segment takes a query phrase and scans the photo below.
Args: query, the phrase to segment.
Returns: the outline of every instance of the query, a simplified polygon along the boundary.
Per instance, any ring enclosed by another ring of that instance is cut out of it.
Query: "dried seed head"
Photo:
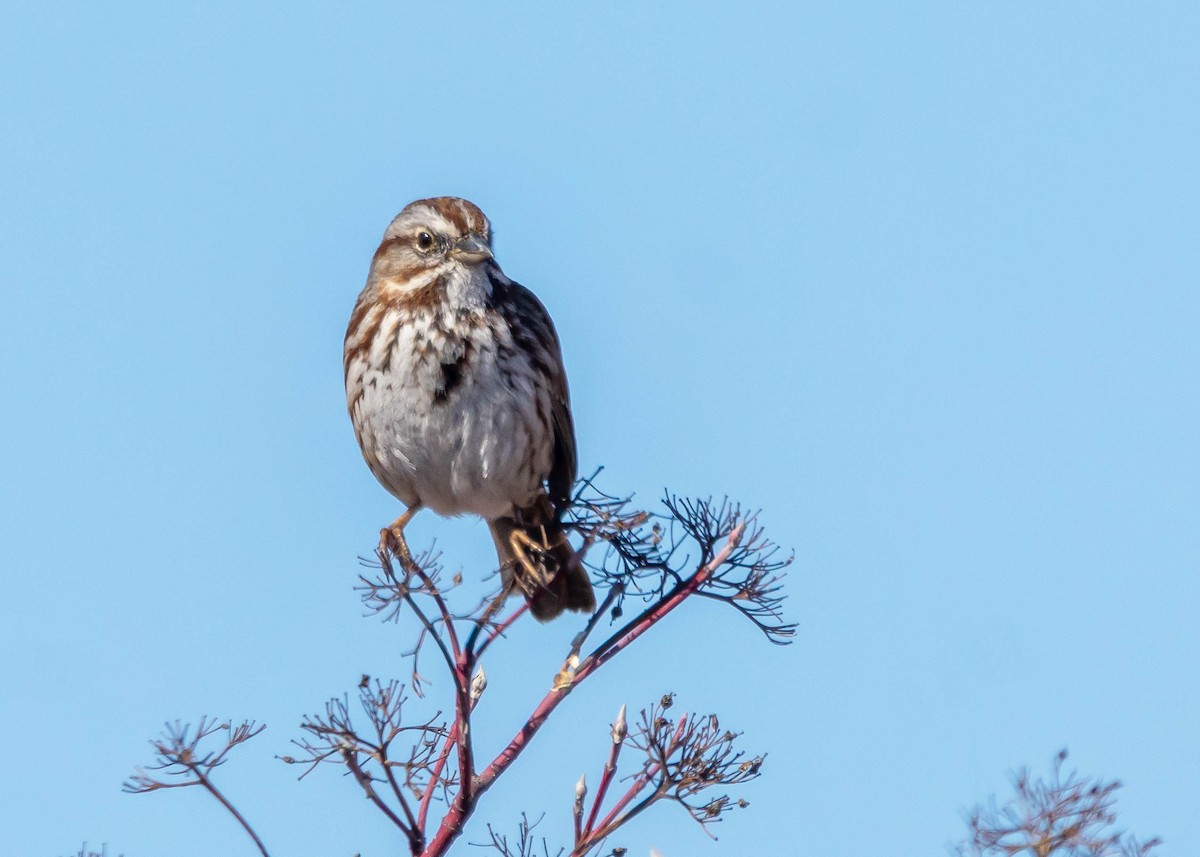
[[[753,774],[757,774],[762,764],[763,760],[760,756],[739,764],[739,772],[749,772]]]

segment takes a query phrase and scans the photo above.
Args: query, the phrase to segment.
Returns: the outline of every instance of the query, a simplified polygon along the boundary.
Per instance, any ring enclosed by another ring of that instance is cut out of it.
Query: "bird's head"
[[[413,201],[397,215],[386,231],[372,263],[372,277],[377,280],[408,283],[414,286],[428,283],[440,277],[468,274],[493,260],[490,223],[481,210],[468,200],[452,197],[438,197]]]

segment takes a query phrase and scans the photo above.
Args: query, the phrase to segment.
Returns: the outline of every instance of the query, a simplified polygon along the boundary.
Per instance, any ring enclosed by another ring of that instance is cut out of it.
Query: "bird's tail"
[[[561,524],[545,503],[521,512],[519,521],[511,517],[502,517],[489,522],[501,565],[501,573],[506,592],[512,589],[519,590],[525,597],[535,618],[544,622],[555,618],[565,610],[592,612],[596,605],[593,589],[587,574],[567,539]],[[528,561],[523,563],[517,551]]]

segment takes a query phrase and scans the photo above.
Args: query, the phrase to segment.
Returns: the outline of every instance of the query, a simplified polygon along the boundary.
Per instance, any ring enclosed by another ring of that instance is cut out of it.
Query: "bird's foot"
[[[541,533],[541,542],[536,540],[523,530],[515,529],[510,536],[510,544],[516,560],[513,577],[516,584],[527,596],[531,596],[540,590],[546,589],[553,578],[553,572],[547,569],[544,562],[535,562],[529,552],[545,556],[552,548],[544,528],[539,528]]]
[[[407,569],[415,565],[403,533],[405,527],[420,507],[415,506],[410,508],[389,526],[381,529],[380,534],[379,550],[383,553],[397,557],[400,561],[402,566]]]

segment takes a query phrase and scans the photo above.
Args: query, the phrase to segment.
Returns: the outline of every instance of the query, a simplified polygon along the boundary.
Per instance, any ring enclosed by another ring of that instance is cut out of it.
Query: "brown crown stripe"
[[[463,211],[461,206],[447,200],[446,204],[438,206],[439,211],[455,228],[461,234],[465,234],[471,231],[470,224],[467,213]]]
[[[487,219],[481,210],[476,206],[468,201],[452,197],[437,197],[424,200],[420,200],[409,206],[425,205],[434,210],[448,221],[462,234],[470,232],[484,233],[487,228]]]

